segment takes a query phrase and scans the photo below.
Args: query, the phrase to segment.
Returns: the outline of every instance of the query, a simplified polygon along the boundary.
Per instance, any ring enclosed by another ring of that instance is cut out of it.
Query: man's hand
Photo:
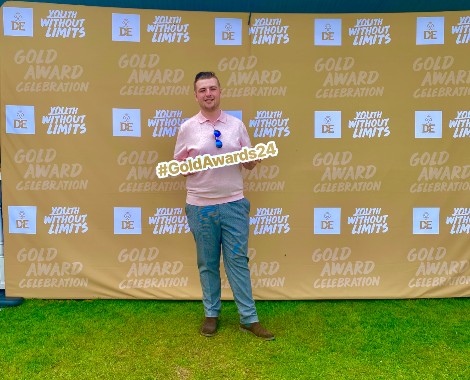
[[[259,159],[257,160],[247,162],[243,162],[242,164],[244,168],[248,170],[252,170],[257,164],[263,160]]]
[[[182,176],[187,177],[187,176],[195,174],[195,172],[189,172],[185,174],[181,173]],[[185,159],[181,160],[185,162],[187,160]]]

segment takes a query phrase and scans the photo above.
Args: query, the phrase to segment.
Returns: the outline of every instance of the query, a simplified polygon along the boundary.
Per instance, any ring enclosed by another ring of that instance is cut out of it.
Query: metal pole
[[[3,249],[4,245],[3,234],[3,225],[2,202],[2,197],[1,176],[0,172],[0,308],[20,305],[23,301],[23,298],[13,297],[5,297],[5,285],[4,264],[4,253]]]

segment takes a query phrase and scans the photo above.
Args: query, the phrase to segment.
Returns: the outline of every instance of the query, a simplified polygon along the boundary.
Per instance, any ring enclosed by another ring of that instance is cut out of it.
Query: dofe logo
[[[330,216],[332,215],[328,212],[324,214],[324,220],[321,221],[321,229],[326,230],[332,230],[334,229],[332,220],[330,220],[332,216]]]
[[[424,30],[424,36],[423,36],[425,40],[436,40],[437,38],[437,33],[434,29],[434,25],[431,21],[427,24],[427,28],[430,30]]]
[[[122,37],[131,37],[132,35],[132,29],[129,25],[129,20],[126,18],[122,20],[122,25],[123,26],[119,27],[119,35]]]
[[[122,220],[121,222],[121,226],[123,230],[130,230],[134,229],[134,221],[131,220],[131,214],[128,212],[127,211],[124,215],[125,220]]]
[[[24,119],[24,114],[22,111],[18,111],[17,115],[17,119],[14,119],[14,128],[19,129],[27,129],[27,125],[26,124],[27,120]]]
[[[222,31],[222,40],[227,41],[234,41],[235,39],[235,34],[232,30],[232,26],[230,23],[226,23],[225,27],[225,31]]]
[[[20,13],[18,12],[17,12],[14,17],[16,19],[11,21],[11,29],[14,31],[26,31],[25,26],[26,22],[24,21],[22,21],[22,17]]]
[[[133,123],[129,121],[131,120],[130,116],[126,113],[123,117],[123,121],[120,122],[120,130],[126,132],[132,132],[133,130]]]
[[[330,116],[326,116],[323,124],[322,125],[322,133],[334,133],[334,124],[331,123],[332,120]]]
[[[20,211],[19,216],[20,219],[17,219],[16,222],[16,227],[20,229],[28,229],[29,227],[28,220],[25,219],[26,216],[24,211]]]
[[[324,29],[326,30],[323,32],[322,33],[322,40],[325,41],[334,41],[334,32],[331,31],[332,28],[330,24],[326,24]]]
[[[420,229],[425,230],[432,230],[432,221],[428,219],[430,219],[430,218],[429,214],[426,211],[423,215],[423,220],[420,221]]]
[[[425,123],[422,124],[422,132],[425,133],[434,133],[435,131],[435,124],[431,122],[433,121],[431,116],[429,114],[425,119]]]

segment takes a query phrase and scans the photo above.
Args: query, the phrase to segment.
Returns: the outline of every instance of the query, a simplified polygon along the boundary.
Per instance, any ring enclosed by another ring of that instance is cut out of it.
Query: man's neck
[[[213,111],[209,111],[203,110],[201,108],[201,112],[204,117],[212,122],[216,122],[219,117],[221,113],[221,110],[219,109]]]

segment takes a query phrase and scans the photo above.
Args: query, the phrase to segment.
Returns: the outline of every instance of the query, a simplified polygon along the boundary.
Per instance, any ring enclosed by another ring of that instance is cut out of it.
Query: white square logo
[[[341,226],[341,208],[314,208],[314,234],[324,234],[328,235],[333,234],[340,234]]]
[[[442,111],[415,111],[415,138],[442,138]]]
[[[321,46],[342,46],[342,19],[314,19],[314,45]]]
[[[114,235],[127,234],[134,235],[142,233],[141,214],[141,207],[114,207]]]
[[[413,234],[439,234],[439,218],[440,208],[413,208]]]
[[[444,44],[444,33],[445,17],[417,17],[416,32],[416,45],[423,45]]]
[[[215,45],[242,45],[242,20],[234,18],[215,18]]]
[[[136,137],[141,137],[141,120],[140,109],[127,109],[113,108],[113,136]]]
[[[33,37],[33,8],[28,8],[4,7],[3,10],[3,22],[4,34],[5,36],[28,37]]]
[[[112,41],[139,42],[140,42],[140,14],[126,14],[112,13]]]
[[[315,111],[314,118],[314,138],[322,138],[326,139],[335,138],[341,138],[341,111]]]
[[[6,133],[15,134],[35,134],[35,106],[7,105],[6,105]]]
[[[8,206],[9,233],[14,234],[36,234],[36,222],[37,206]]]

